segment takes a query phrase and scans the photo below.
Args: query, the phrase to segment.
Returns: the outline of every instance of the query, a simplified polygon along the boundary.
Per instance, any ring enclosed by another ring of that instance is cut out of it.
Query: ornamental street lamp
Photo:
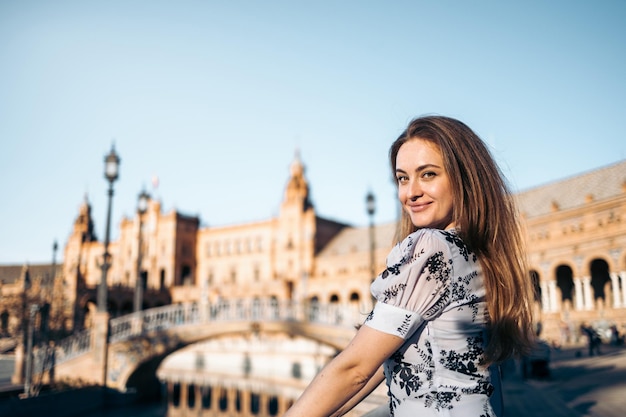
[[[33,389],[32,385],[33,379],[33,336],[35,316],[39,309],[39,305],[35,304],[30,305],[28,328],[27,331],[27,336],[26,357],[24,391],[24,396],[27,398],[33,396]]]
[[[143,224],[143,216],[147,210],[150,197],[148,193],[144,190],[138,195],[138,204],[137,208],[139,224],[138,241],[137,269],[136,276],[134,299],[134,312],[141,311],[143,303],[143,295],[144,283],[142,271],[142,264],[143,230],[142,232]]]
[[[52,247],[53,252],[52,259],[52,266],[50,276],[46,284],[45,298],[39,311],[40,313],[40,329],[41,337],[45,340],[48,336],[52,314],[54,310],[52,307],[55,303],[55,294],[56,262],[56,252],[58,248],[57,240],[54,240]]]
[[[120,159],[115,152],[114,146],[113,145],[110,152],[105,158],[105,178],[109,181],[108,198],[108,205],[106,227],[105,232],[104,251],[101,280],[98,288],[97,299],[97,308],[98,312],[107,312],[107,273],[111,264],[108,249],[110,237],[110,229],[111,211],[113,191],[113,183],[118,178]]]
[[[373,220],[376,208],[375,197],[371,191],[369,191],[366,197],[366,207],[370,220],[369,229],[370,251],[370,272],[371,280],[373,281],[376,275],[375,268],[375,250],[374,227],[374,220]]]

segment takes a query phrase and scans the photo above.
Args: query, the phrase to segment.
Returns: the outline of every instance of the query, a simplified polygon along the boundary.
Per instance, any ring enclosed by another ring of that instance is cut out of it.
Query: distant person
[[[568,344],[571,338],[571,334],[570,325],[566,322],[561,320],[560,325],[560,343],[559,348],[564,346]]]
[[[590,325],[584,322],[581,326],[581,330],[587,338],[588,342],[588,350],[589,356],[594,356],[594,354],[600,355],[601,354],[600,350],[601,340],[599,335],[595,329]]]
[[[403,214],[398,226],[397,243],[388,256],[387,266],[370,287],[377,304],[348,346],[320,371],[301,396],[287,412],[286,417],[340,416],[360,402],[384,379],[389,387],[389,414],[396,417],[415,416],[499,416],[502,410],[499,372],[496,365],[510,357],[529,354],[535,341],[532,322],[532,287],[524,260],[524,250],[514,201],[496,164],[484,143],[467,125],[455,119],[438,116],[416,118],[391,146],[390,161]]]
[[[621,346],[624,342],[624,336],[620,335],[617,325],[613,324],[610,328],[611,334],[611,344],[615,346]]]

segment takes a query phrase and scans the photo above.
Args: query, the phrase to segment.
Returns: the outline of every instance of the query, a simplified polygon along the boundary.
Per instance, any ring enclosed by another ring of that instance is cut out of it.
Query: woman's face
[[[448,229],[454,227],[452,216],[453,212],[453,196],[450,181],[444,166],[442,155],[438,147],[431,142],[418,138],[407,140],[399,149],[396,159],[396,177],[398,188],[398,197],[403,208],[408,214],[413,224],[419,228],[425,228]]]

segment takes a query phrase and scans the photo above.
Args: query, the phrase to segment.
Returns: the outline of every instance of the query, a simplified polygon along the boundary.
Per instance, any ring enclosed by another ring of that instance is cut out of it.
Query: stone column
[[[108,381],[108,350],[109,346],[108,339],[109,331],[108,327],[109,323],[109,313],[97,311],[94,315],[92,324],[91,341],[92,351],[94,362],[99,368],[100,376],[96,379],[101,385],[106,386]]]
[[[202,410],[202,395],[201,386],[197,383],[195,381],[193,385],[194,389],[194,405],[193,410],[194,410],[193,414],[196,415],[200,415],[200,414]]]
[[[227,408],[227,412],[229,416],[234,416],[237,414],[236,405],[236,389],[233,387],[227,387],[229,388],[225,388],[227,392],[227,401],[228,405]]]
[[[141,335],[143,332],[143,324],[144,322],[143,317],[143,313],[142,311],[138,311],[132,318],[131,325],[131,334],[134,335]]]
[[[259,414],[265,416],[269,415],[269,400],[268,395],[265,391],[260,393],[259,404]]]
[[[620,289],[619,284],[619,277],[617,273],[612,273],[610,274],[613,296],[613,308],[620,308],[621,306],[621,298],[622,298]]]
[[[176,384],[172,381],[167,381],[167,405],[168,403],[167,411],[167,417],[180,417],[185,415],[184,410],[181,409],[180,396],[179,397],[179,402],[178,407],[175,406],[174,401],[174,388]]]
[[[551,311],[548,282],[544,281],[540,281],[541,292],[541,296],[542,310],[546,312],[547,312]]]
[[[250,389],[241,390],[240,388],[241,396],[241,410],[240,415],[244,417],[248,417],[252,415],[251,412],[251,394]]]
[[[550,310],[551,312],[555,312],[559,311],[559,306],[557,298],[557,285],[556,280],[550,280],[548,283],[550,302],[551,309]]]
[[[179,408],[183,411],[182,413],[183,415],[187,415],[189,410],[188,405],[188,383],[186,382],[181,382],[179,383],[180,387],[180,397]]]
[[[574,280],[575,292],[575,309],[578,310],[583,310],[584,306],[584,296],[582,288],[582,283],[581,278],[575,278]]]
[[[280,395],[279,398],[278,408],[278,412],[277,415],[280,416],[284,415],[286,413],[287,409],[288,400],[284,395]]]
[[[622,301],[621,305],[626,308],[626,271],[622,271],[619,275],[620,281],[621,281],[622,297]]]
[[[584,277],[583,278],[583,287],[585,303],[585,310],[593,310],[594,308],[594,304],[593,295],[591,289],[591,283],[590,285],[591,278],[588,276]]]

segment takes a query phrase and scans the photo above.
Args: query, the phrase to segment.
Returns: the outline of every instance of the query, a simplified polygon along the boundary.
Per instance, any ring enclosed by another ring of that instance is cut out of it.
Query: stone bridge
[[[160,360],[182,347],[211,338],[244,333],[282,333],[309,338],[340,349],[348,343],[356,331],[356,326],[362,323],[369,311],[369,307],[356,304],[340,304],[298,303],[291,301],[230,300],[211,305],[179,304],[150,309],[112,319],[105,313],[96,313],[92,328],[70,337],[55,346],[35,351],[32,374],[45,376],[56,381],[62,380],[87,384],[102,384],[105,380],[107,386],[125,392],[130,377],[143,364],[155,359]],[[16,369],[21,368],[20,360],[19,354],[16,358]]]

